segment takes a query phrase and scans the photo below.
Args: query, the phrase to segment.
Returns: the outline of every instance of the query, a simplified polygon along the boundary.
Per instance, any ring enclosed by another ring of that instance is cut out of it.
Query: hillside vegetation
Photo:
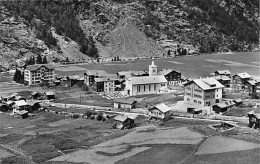
[[[58,0],[54,1],[46,0],[39,1],[29,0],[18,0],[14,1],[0,1],[1,13],[0,19],[1,23],[0,33],[1,37],[1,45],[0,58],[5,59],[9,57],[19,59],[28,52],[32,55],[40,54],[48,56],[50,60],[58,58],[63,59],[67,57],[80,61],[84,61],[90,57],[95,58],[99,57],[106,58],[112,58],[116,56],[127,57],[154,56],[162,55],[162,49],[156,44],[156,40],[163,38],[173,40],[179,44],[190,44],[199,48],[202,53],[208,53],[226,50],[239,51],[246,51],[251,49],[259,44],[259,1],[255,0],[90,0],[86,1],[82,0]]]

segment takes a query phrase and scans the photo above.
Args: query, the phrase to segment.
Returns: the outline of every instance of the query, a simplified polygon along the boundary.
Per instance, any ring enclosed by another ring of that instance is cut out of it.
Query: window
[[[197,100],[194,100],[195,103],[197,103]]]
[[[140,92],[140,86],[137,86],[137,92]]]
[[[156,91],[156,83],[154,86],[154,90]]]
[[[144,84],[144,91],[145,93],[146,86]]]
[[[165,86],[165,84],[161,84],[161,86]]]
[[[198,101],[198,104],[201,104],[201,101]]]
[[[151,85],[149,85],[149,91],[151,91]]]

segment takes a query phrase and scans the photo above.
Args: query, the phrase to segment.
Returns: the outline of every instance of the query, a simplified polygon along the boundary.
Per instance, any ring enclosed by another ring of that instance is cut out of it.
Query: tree
[[[168,57],[171,56],[171,50],[168,50],[167,55]]]
[[[42,64],[47,64],[48,62],[46,56],[44,56],[43,59]]]
[[[42,64],[42,58],[40,54],[38,54],[36,61],[37,64]]]
[[[69,58],[67,56],[66,58],[66,62],[69,62]]]
[[[17,68],[13,77],[13,81],[15,81],[16,83],[18,76],[18,70]]]

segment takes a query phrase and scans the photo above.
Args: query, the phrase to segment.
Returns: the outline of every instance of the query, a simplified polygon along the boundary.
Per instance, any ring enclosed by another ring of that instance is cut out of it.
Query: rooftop
[[[25,106],[29,104],[27,102],[23,100],[18,100],[20,101],[15,101],[15,104],[18,106]]]
[[[198,85],[201,89],[205,90],[216,89],[223,88],[225,87],[214,78],[210,77],[211,78],[197,79],[193,80],[183,85],[185,85],[185,86],[191,83],[192,82],[193,82]]]
[[[164,103],[160,103],[162,104],[159,104],[153,107],[154,108],[149,108],[151,109],[156,108],[162,112],[164,113],[172,110],[171,109],[171,108],[164,104]]]
[[[101,77],[93,79],[96,81],[94,82],[106,82],[111,81],[115,81],[118,79],[111,77]]]
[[[136,102],[135,100],[127,99],[116,99],[113,101],[117,103],[130,104],[130,105]]]
[[[53,70],[55,67],[53,65],[45,64],[35,64],[33,65],[28,65],[26,68],[27,70],[32,71],[38,70],[40,67],[45,67],[51,70]]]
[[[131,77],[127,79],[132,82],[133,85],[142,84],[147,84],[162,83],[167,83],[167,82],[166,78],[162,75],[157,75],[159,76],[147,76]]]
[[[114,120],[122,122],[126,121],[128,118],[127,116],[121,115],[117,115],[114,119]]]
[[[217,80],[222,80],[226,81],[231,80],[228,76],[224,75],[220,75],[216,76],[213,76],[213,78],[215,78]]]
[[[232,73],[228,70],[218,70],[214,72],[222,75],[228,75]]]
[[[178,72],[179,74],[179,72],[172,69],[162,69],[162,70],[158,72],[158,74],[166,76],[164,75],[166,75],[172,72],[173,71]]]
[[[252,78],[252,76],[245,72],[236,74],[238,76],[243,79],[248,78]]]

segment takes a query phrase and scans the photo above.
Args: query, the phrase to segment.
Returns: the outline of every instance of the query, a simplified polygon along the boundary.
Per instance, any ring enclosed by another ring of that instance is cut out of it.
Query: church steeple
[[[155,65],[154,60],[154,58],[152,58],[152,62],[150,66],[149,64],[149,76],[156,75],[157,75],[157,65]]]

